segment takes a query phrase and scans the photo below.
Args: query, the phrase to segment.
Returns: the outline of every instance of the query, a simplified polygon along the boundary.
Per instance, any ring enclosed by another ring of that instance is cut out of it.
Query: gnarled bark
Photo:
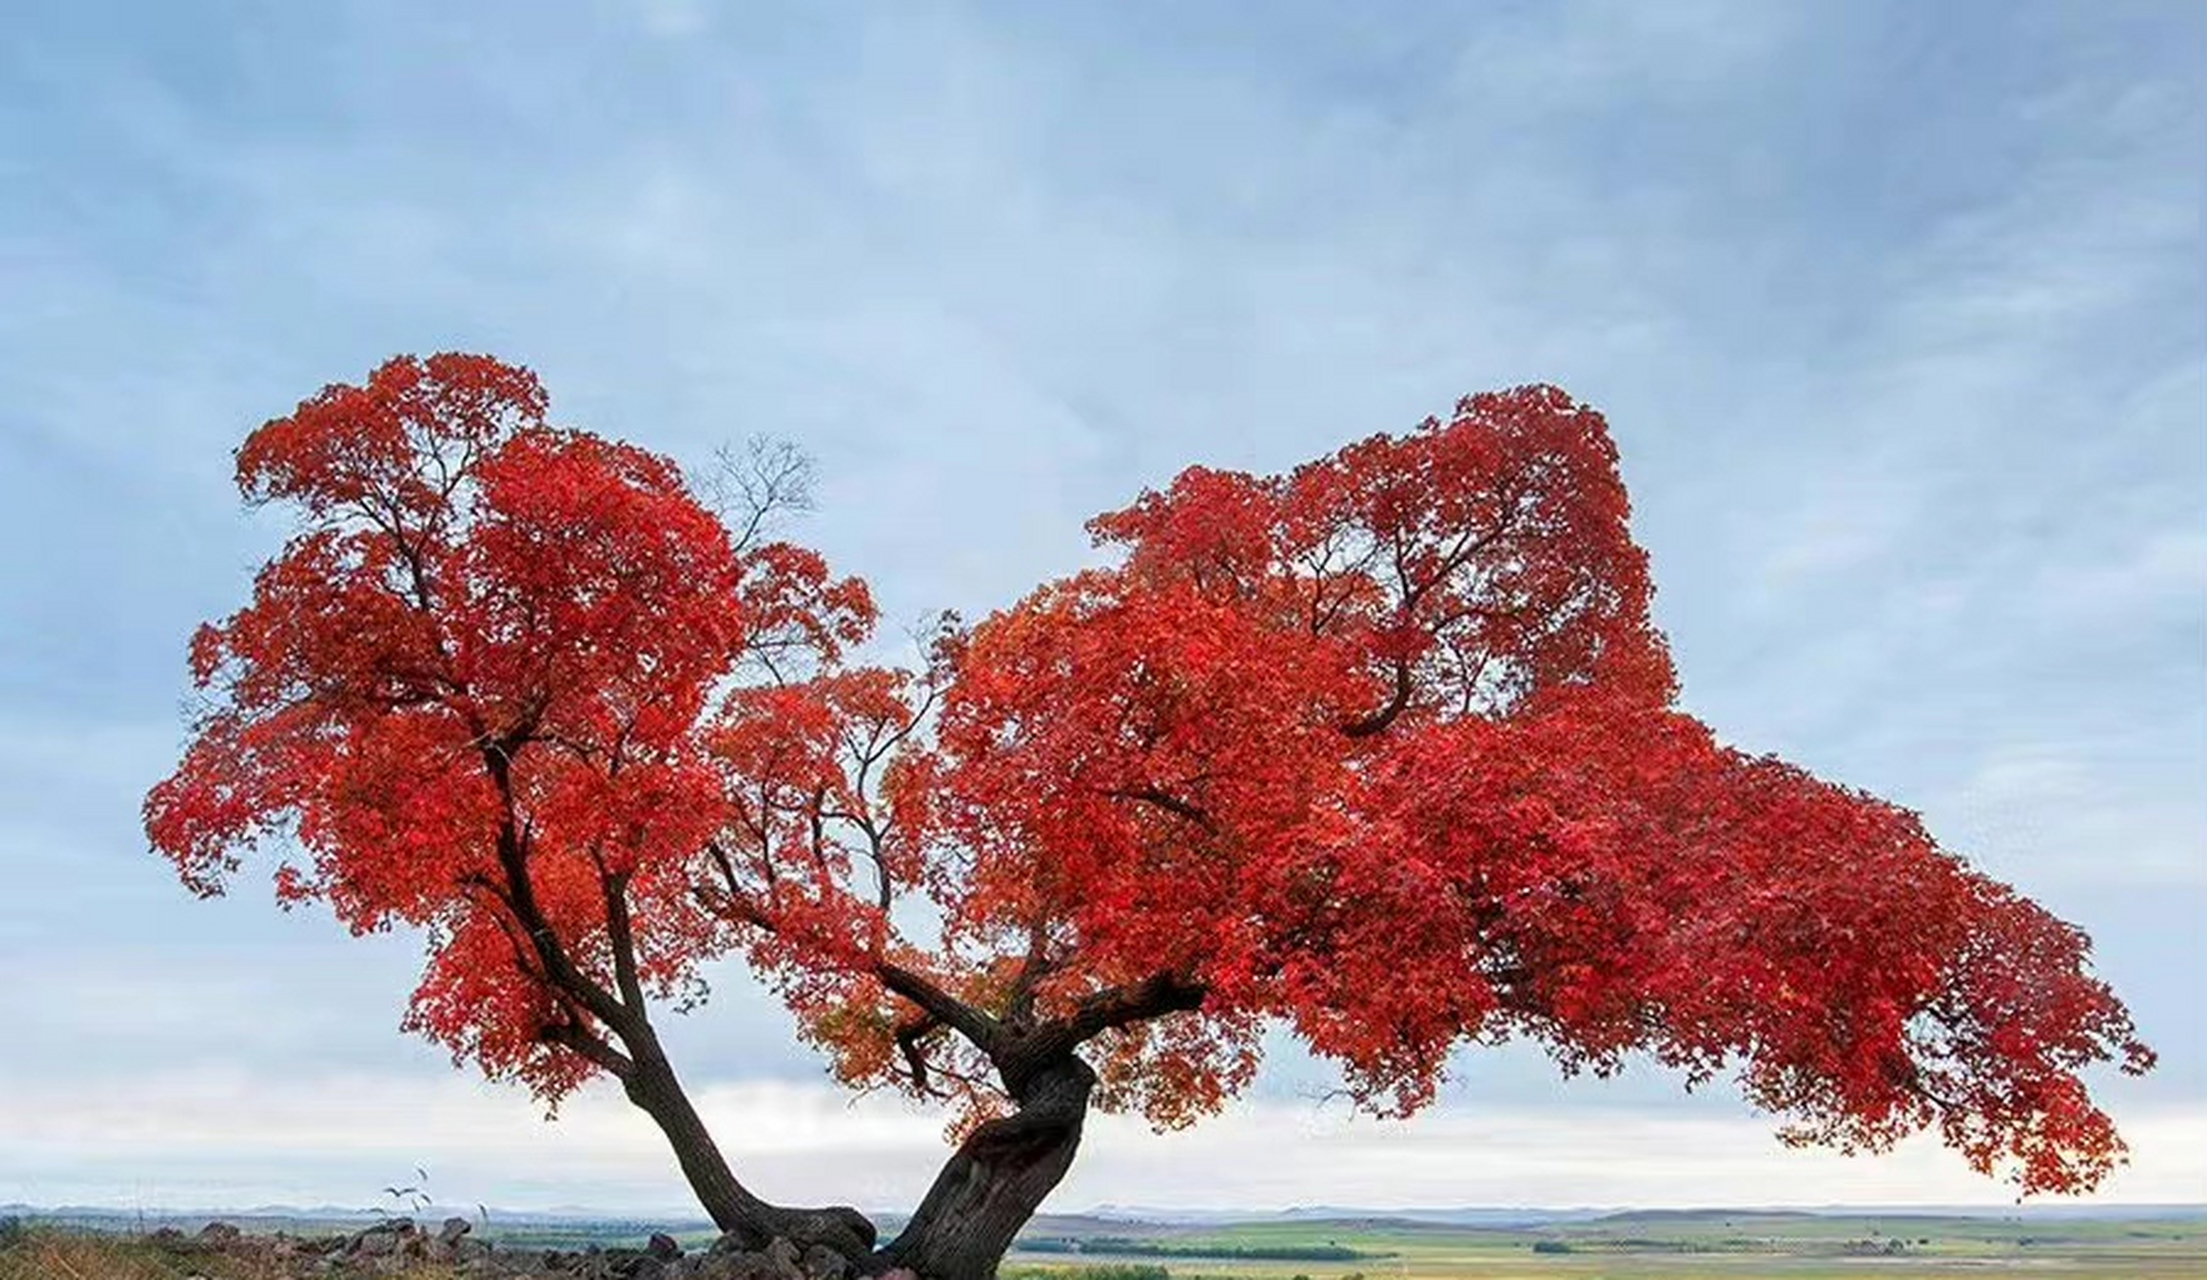
[[[1087,1064],[1068,1052],[1019,1074],[1014,1089],[1015,1113],[980,1125],[953,1153],[905,1229],[872,1260],[871,1271],[907,1266],[926,1280],[993,1280],[998,1264],[1015,1237],[1066,1173],[1076,1153],[1096,1075]]]

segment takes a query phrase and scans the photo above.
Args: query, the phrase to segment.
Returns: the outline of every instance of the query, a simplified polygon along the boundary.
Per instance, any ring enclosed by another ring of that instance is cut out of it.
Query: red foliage
[[[1551,387],[1474,397],[1404,437],[1376,436],[1279,478],[1196,470],[1090,527],[1121,561],[1051,584],[968,630],[947,629],[924,672],[846,664],[873,621],[866,591],[797,546],[738,547],[663,458],[544,422],[545,395],[526,370],[455,355],[388,363],[363,387],[335,386],[254,434],[238,455],[242,490],[297,505],[307,524],[260,576],[251,605],[194,639],[193,672],[215,698],[180,769],[148,798],[148,832],[196,890],[214,893],[256,837],[290,836],[281,895],[324,898],[355,931],[422,924],[434,941],[410,1025],[555,1100],[599,1065],[576,1042],[605,1017],[524,940],[525,895],[599,991],[680,993],[703,961],[737,951],[781,991],[845,1080],[996,1107],[990,1028],[1086,1044],[1104,1079],[1100,1101],[1178,1125],[1217,1108],[1251,1079],[1264,1026],[1286,1023],[1377,1111],[1424,1106],[1458,1046],[1533,1036],[1570,1072],[1648,1054],[1698,1080],[1726,1070],[1796,1138],[1877,1150],[1932,1124],[1975,1165],[2035,1192],[2089,1188],[2123,1152],[2076,1073],[2109,1058],[2136,1072],[2152,1063],[2075,930],[1939,849],[1908,812],[1722,744],[1681,711],[1604,420]]]

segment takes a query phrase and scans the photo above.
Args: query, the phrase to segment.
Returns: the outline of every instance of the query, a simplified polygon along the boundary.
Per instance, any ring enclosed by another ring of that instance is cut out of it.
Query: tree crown
[[[2091,1186],[2123,1150],[2077,1074],[2099,1060],[2151,1065],[2119,1001],[2090,971],[2085,936],[1937,847],[1912,813],[1722,744],[1681,710],[1605,421],[1552,386],[1475,396],[1401,437],[1376,436],[1278,477],[1195,469],[1089,527],[1118,560],[1048,585],[969,628],[947,624],[916,670],[854,662],[875,621],[867,589],[801,547],[760,537],[776,471],[732,532],[665,458],[552,423],[534,375],[483,356],[394,359],[359,386],[334,386],[256,431],[237,454],[241,491],[297,509],[303,525],[257,578],[249,605],[194,638],[191,663],[210,700],[179,770],[148,797],[148,833],[196,891],[216,893],[257,838],[285,837],[279,896],[324,900],[355,932],[414,924],[432,939],[409,1025],[552,1101],[634,1050],[646,1000],[695,995],[700,964],[737,953],[781,992],[846,1082],[957,1100],[976,1119],[1000,1106],[1035,1060],[1086,1046],[1103,1078],[1099,1101],[1174,1126],[1214,1110],[1251,1080],[1264,1027],[1284,1022],[1374,1110],[1404,1114],[1429,1102],[1453,1049],[1522,1035],[1542,1042],[1565,1070],[1609,1071],[1640,1052],[1702,1080],[1726,1069],[1798,1139],[1877,1149],[1932,1124],[1975,1165],[2042,1192]]]

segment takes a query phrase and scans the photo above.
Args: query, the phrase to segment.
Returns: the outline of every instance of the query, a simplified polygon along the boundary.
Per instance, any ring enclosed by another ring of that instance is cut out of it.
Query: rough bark
[[[659,1125],[676,1155],[679,1166],[707,1214],[721,1231],[737,1233],[747,1247],[763,1249],[775,1236],[785,1237],[801,1246],[821,1243],[851,1259],[863,1259],[871,1253],[877,1237],[873,1223],[853,1208],[841,1206],[802,1210],[773,1205],[754,1195],[738,1182],[665,1058],[655,1045],[636,1054],[634,1068],[623,1082],[628,1098]]]
[[[871,1272],[906,1266],[927,1280],[993,1280],[999,1262],[1017,1234],[1065,1175],[1076,1153],[1096,1075],[1087,1065],[1069,1052],[1018,1075],[1014,1114],[985,1123],[968,1136],[948,1161],[905,1229],[872,1260]]]

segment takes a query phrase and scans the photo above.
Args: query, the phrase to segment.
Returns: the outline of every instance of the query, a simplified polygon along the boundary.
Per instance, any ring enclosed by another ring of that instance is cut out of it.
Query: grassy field
[[[1851,1216],[1723,1211],[1687,1213],[1634,1213],[1535,1228],[1488,1228],[1366,1220],[1263,1222],[1214,1227],[1163,1226],[1071,1218],[1040,1222],[1032,1240],[1006,1262],[1003,1280],[1543,1280],[1572,1277],[1834,1280],[1957,1280],[2005,1275],[2098,1278],[2207,1277],[2207,1217],[2068,1220],[1889,1215]],[[292,1270],[257,1259],[175,1256],[138,1237],[48,1225],[18,1232],[0,1251],[0,1280],[176,1280],[193,1273],[215,1280],[275,1280]],[[641,1244],[624,1231],[550,1232],[535,1227],[491,1235],[506,1249],[597,1243]],[[456,1272],[431,1266],[407,1274],[413,1280],[449,1280]]]
[[[1237,1280],[1344,1280],[1501,1280],[1546,1277],[1890,1277],[1923,1280],[2008,1274],[2107,1277],[2207,1276],[2207,1220],[2061,1221],[1898,1216],[1862,1217],[1735,1212],[1630,1214],[1537,1229],[1496,1229],[1375,1222],[1258,1223],[1156,1235],[1136,1240],[1131,1248],[1078,1254],[1015,1252],[1006,1275],[1052,1280],[1069,1270],[1088,1267],[1163,1267],[1172,1280],[1233,1277]],[[1351,1259],[1324,1256],[1345,1249],[1361,1255]],[[1281,1256],[1301,1249],[1313,1255],[1305,1260]]]

